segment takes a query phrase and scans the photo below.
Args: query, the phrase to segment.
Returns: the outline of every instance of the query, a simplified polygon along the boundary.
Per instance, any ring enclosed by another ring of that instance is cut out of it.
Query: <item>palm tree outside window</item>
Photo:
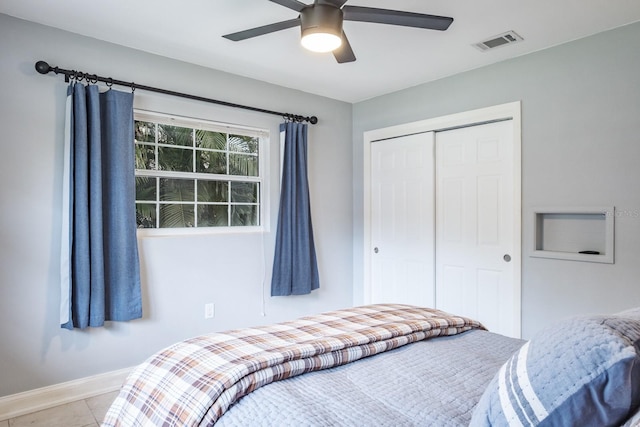
[[[260,168],[260,155],[261,139],[267,135],[265,131],[236,128],[209,122],[136,112],[135,117],[136,220],[138,228],[260,227],[262,172]]]

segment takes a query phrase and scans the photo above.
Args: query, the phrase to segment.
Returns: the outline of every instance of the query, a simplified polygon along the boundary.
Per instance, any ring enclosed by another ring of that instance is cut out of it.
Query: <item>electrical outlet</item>
[[[209,303],[205,304],[205,319],[208,319],[213,318],[215,313],[214,308],[214,303]]]

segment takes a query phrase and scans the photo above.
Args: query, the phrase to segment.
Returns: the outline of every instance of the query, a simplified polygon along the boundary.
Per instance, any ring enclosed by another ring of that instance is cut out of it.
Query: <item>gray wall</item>
[[[155,351],[178,340],[206,332],[279,321],[306,314],[352,305],[352,278],[351,105],[337,101],[183,63],[0,15],[0,126],[1,132],[0,171],[2,208],[0,222],[0,396],[136,365]],[[270,231],[266,233],[139,238],[143,281],[144,319],[81,331],[61,330],[58,323],[62,148],[66,84],[61,76],[36,74],[33,63],[41,59],[64,68],[76,69],[159,87],[275,110],[318,116],[321,123],[310,127],[309,166],[312,209],[322,288],[308,296],[271,298],[268,294],[278,203],[278,117],[136,91],[135,107],[139,108],[270,129],[269,159]],[[215,319],[204,320],[204,303],[215,302]],[[263,278],[266,315],[261,317],[263,306]]]
[[[611,312],[640,305],[640,193],[637,186],[640,180],[640,23],[631,25],[553,48],[355,104],[353,111],[354,203],[354,303],[362,299],[363,132],[519,100],[522,104],[522,185],[523,229],[522,298],[523,336],[528,337],[548,323],[570,315],[598,312]],[[528,215],[532,207],[613,206],[618,210],[615,226],[615,265],[531,258],[528,253],[533,244],[532,221]]]

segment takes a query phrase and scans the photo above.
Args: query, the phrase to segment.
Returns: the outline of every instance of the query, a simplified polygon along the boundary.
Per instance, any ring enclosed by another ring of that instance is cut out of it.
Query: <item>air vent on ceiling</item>
[[[481,51],[485,51],[510,44],[512,44],[523,40],[523,38],[519,35],[513,31],[508,31],[508,32],[492,37],[489,39],[473,45]]]

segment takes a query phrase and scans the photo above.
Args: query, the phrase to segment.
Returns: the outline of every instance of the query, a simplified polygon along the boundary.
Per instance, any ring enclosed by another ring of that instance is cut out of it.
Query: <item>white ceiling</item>
[[[172,58],[352,103],[567,42],[640,20],[640,0],[378,0],[349,0],[348,5],[393,9],[454,17],[453,25],[445,32],[368,23],[345,22],[343,26],[358,60],[352,63],[337,64],[331,54],[317,54],[306,51],[299,45],[299,28],[294,28],[239,42],[223,39],[221,35],[297,17],[297,12],[266,0],[191,0],[187,1],[147,0],[111,0],[104,2],[81,0],[0,0],[0,12],[9,15]],[[522,42],[482,53],[471,45],[513,29],[524,38]]]

